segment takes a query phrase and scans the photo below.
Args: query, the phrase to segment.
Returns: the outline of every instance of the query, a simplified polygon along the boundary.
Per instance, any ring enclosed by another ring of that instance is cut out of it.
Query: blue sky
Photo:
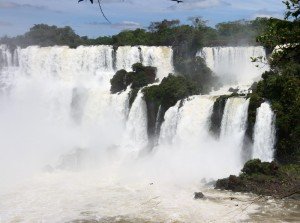
[[[125,29],[146,28],[153,21],[160,21],[164,19],[179,19],[184,23],[188,23],[188,17],[200,16],[209,21],[209,25],[213,26],[219,22],[236,20],[241,19],[253,19],[256,17],[275,17],[282,18],[285,9],[282,0],[186,0],[181,4],[177,4],[169,0],[102,0],[103,8],[106,15],[113,23],[109,25],[101,15],[97,4],[91,5],[88,0],[78,4],[76,0],[0,0],[0,36],[6,35],[13,36],[26,32],[32,25],[42,23],[60,26],[70,26],[81,36],[85,35],[92,37],[115,34]]]

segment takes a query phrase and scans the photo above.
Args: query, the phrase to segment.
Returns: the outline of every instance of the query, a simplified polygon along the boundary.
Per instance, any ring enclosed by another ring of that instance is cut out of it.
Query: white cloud
[[[258,17],[262,17],[271,18],[271,17],[276,18],[281,18],[281,19],[283,18],[283,14],[282,12],[274,11],[270,11],[266,9],[261,9],[263,10],[258,10],[257,13],[256,11],[252,17],[253,19]]]
[[[119,23],[108,24],[110,23],[102,22],[91,22],[87,23],[88,25],[97,26],[101,26],[108,27],[120,30],[124,30],[133,29],[141,28],[142,27],[140,23],[131,21],[123,21]]]

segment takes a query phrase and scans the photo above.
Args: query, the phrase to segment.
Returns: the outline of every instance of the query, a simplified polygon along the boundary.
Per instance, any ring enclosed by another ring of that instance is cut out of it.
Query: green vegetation
[[[258,159],[254,159],[247,162],[244,166],[241,173],[251,175],[255,174],[259,174],[272,175],[276,174],[278,169],[278,165],[274,162],[268,163],[270,162],[260,162],[262,161]]]
[[[123,31],[116,35],[109,37],[101,37],[89,40],[87,44],[93,44],[98,45],[109,44],[118,46],[129,45],[169,46],[171,46],[179,49],[185,47],[196,50],[204,46],[217,46],[224,45],[228,46],[243,45],[257,45],[256,37],[262,33],[266,28],[269,22],[269,20],[265,18],[258,18],[251,21],[241,20],[230,22],[218,23],[215,28],[207,26],[205,21],[200,17],[195,17],[190,19],[192,25],[182,24],[181,25],[179,20],[165,20],[158,22],[152,22],[148,28],[148,30],[143,29],[129,30]]]
[[[200,92],[204,94],[210,92],[212,88],[214,88],[218,87],[218,81],[217,77],[213,76],[213,74],[211,70],[207,67],[203,58],[190,55],[180,56],[180,54],[175,54],[174,57],[174,64],[176,72],[180,75],[181,75],[194,82],[199,89]]]
[[[177,101],[185,98],[191,95],[199,94],[199,91],[193,82],[190,81],[184,77],[180,76],[175,76],[170,74],[167,78],[166,76],[159,85],[156,85],[145,88],[143,91],[146,101],[151,101],[155,102],[158,106],[162,106],[167,109],[175,105]]]
[[[55,26],[51,26],[44,24],[40,24],[38,25],[34,25],[29,31],[23,35],[12,38],[4,37],[0,38],[0,43],[6,44],[12,47],[18,46],[22,47],[26,47],[32,45],[47,46],[62,45],[66,45],[72,47],[70,48],[75,48],[80,45],[84,43],[84,39],[79,36],[73,31],[71,27],[67,26],[62,28]]]
[[[287,11],[286,9],[285,17],[286,19],[293,18],[296,20],[299,20],[300,10],[300,4],[299,0],[287,0],[282,2],[286,5]]]
[[[276,125],[277,137],[275,158],[278,163],[273,162],[269,163],[258,160],[251,160],[246,163],[240,175],[218,180],[216,184],[216,188],[221,189],[232,190],[238,192],[251,192],[262,195],[270,195],[279,198],[289,197],[300,193],[300,164],[300,81],[299,77],[300,71],[300,22],[298,17],[300,14],[300,2],[297,0],[291,0],[283,2],[287,5],[286,19],[290,20],[270,19],[266,28],[257,39],[259,43],[271,49],[275,49],[269,61],[271,70],[266,72],[262,76],[262,80],[252,85],[251,89],[253,92],[250,96],[250,102],[248,114],[248,125],[247,134],[251,140],[257,109],[263,101],[269,101],[276,115]],[[262,58],[253,58],[253,61],[259,61],[263,62]]]
[[[286,69],[280,74],[272,71],[264,73],[263,80],[259,82],[256,90],[252,95],[250,100],[249,115],[249,123],[253,129],[253,127],[255,120],[255,113],[261,102],[265,99],[269,100],[276,115],[277,142],[276,149],[276,157],[278,161],[286,163],[293,162],[299,162],[300,158],[300,109],[300,81],[299,77],[285,73]],[[299,71],[295,73],[299,76]]]
[[[153,83],[156,81],[156,68],[149,66],[144,66],[140,63],[137,63],[132,65],[132,72],[128,72],[125,70],[120,70],[116,72],[116,73],[110,81],[111,83],[111,88],[110,90],[112,94],[117,93],[126,90],[126,89],[130,84],[132,89],[129,95],[129,106],[131,107],[136,97],[139,90],[143,87]]]
[[[4,37],[0,39],[0,43],[3,43],[13,47],[17,46],[26,47],[30,45],[51,46],[56,45],[66,45],[73,48],[82,45],[113,45],[115,48],[119,46],[130,45],[167,46],[172,46],[174,53],[174,66],[177,74],[185,77],[195,82],[201,93],[207,93],[214,87],[218,87],[218,80],[212,74],[211,70],[207,68],[202,58],[195,56],[198,50],[203,46],[228,45],[256,45],[255,37],[265,29],[268,20],[261,18],[251,21],[245,21],[243,20],[218,24],[215,28],[207,26],[205,21],[199,17],[190,18],[192,25],[180,24],[180,20],[164,20],[160,22],[152,22],[148,29],[125,30],[116,35],[100,37],[94,39],[90,39],[86,36],[80,37],[69,27],[59,28],[55,26],[49,26],[44,24],[36,25],[23,35],[12,38]],[[113,92],[124,89],[127,83],[119,84],[120,88],[113,89]],[[117,75],[115,82],[122,81],[123,71]]]
[[[201,17],[195,17],[191,19],[191,25],[181,25],[179,20],[164,20],[160,22],[152,22],[147,30],[143,29],[129,30],[123,31],[116,35],[110,36],[101,36],[94,39],[90,39],[86,36],[80,37],[68,26],[61,28],[44,24],[34,25],[28,32],[23,35],[11,38],[7,37],[1,37],[0,43],[25,47],[31,45],[49,46],[58,45],[66,45],[72,47],[76,47],[80,45],[113,45],[117,46],[130,45],[168,46],[183,48],[185,47],[196,50],[203,46],[236,45],[256,45],[256,36],[260,35],[265,29],[268,23],[268,19],[264,18],[258,18],[252,21],[241,20],[217,24],[215,28],[206,26],[206,21],[202,20]]]
[[[231,190],[237,192],[253,192],[257,194],[264,195],[273,196],[278,198],[282,198],[290,196],[300,192],[300,166],[291,164],[287,165],[280,165],[274,162],[269,163],[267,162],[262,162],[258,159],[247,161],[243,168],[242,172],[239,176],[235,176],[231,175],[229,178],[221,179],[216,182],[216,188],[218,189]]]
[[[116,72],[116,73],[110,81],[111,83],[111,90],[110,88],[111,93],[115,93],[120,92],[126,89],[129,84],[130,86],[131,81],[132,81],[126,70],[120,70]]]
[[[293,21],[270,19],[268,28],[258,38],[259,42],[269,47],[273,48],[277,47],[270,60],[271,71],[265,72],[262,76],[263,80],[258,83],[251,96],[249,111],[249,128],[253,128],[255,120],[255,113],[261,102],[265,100],[271,102],[273,110],[276,114],[277,143],[276,148],[276,158],[279,162],[286,163],[300,163],[300,78],[300,22],[298,18],[299,14],[292,10],[290,4],[296,1],[286,1],[286,5],[290,5],[287,9],[287,17],[295,16]],[[300,3],[298,0],[298,12]]]
[[[125,70],[120,70],[116,72],[116,73],[111,80],[111,91],[112,93],[116,93],[125,90],[130,84],[132,89],[137,89],[143,87],[147,85],[155,82],[156,78],[156,68],[149,66],[144,66],[140,63],[137,63],[132,65],[132,72],[128,72]]]

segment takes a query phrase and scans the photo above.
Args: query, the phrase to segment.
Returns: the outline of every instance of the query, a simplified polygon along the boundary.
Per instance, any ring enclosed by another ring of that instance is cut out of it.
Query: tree
[[[293,18],[296,20],[299,20],[300,10],[300,1],[298,0],[286,0],[288,1],[284,1],[285,6],[286,4],[287,10],[285,14],[285,17],[286,19]]]
[[[207,25],[208,20],[202,20],[204,19],[200,16],[193,16],[195,17],[191,17],[187,19],[192,22],[192,23],[195,28],[199,28],[201,29],[202,27],[206,27]]]
[[[272,18],[268,21],[267,29],[256,39],[262,44],[275,49],[270,58],[271,71],[265,72],[262,76],[263,80],[259,82],[251,97],[249,109],[251,108],[248,114],[252,114],[260,104],[255,102],[266,100],[270,101],[273,109],[276,114],[277,144],[276,145],[276,157],[279,162],[292,162],[299,163],[300,159],[300,78],[300,34],[299,7],[299,1],[283,1],[287,7],[286,16],[285,20],[281,20]],[[253,120],[251,118],[247,120]]]

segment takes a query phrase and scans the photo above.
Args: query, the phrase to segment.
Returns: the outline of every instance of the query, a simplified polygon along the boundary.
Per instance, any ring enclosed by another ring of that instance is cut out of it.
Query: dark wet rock
[[[210,122],[210,132],[212,132],[215,137],[216,135],[216,138],[219,138],[221,130],[221,124],[225,107],[228,96],[222,96],[218,97],[214,104]]]
[[[194,199],[203,199],[205,197],[203,193],[201,192],[195,192],[194,195]]]
[[[259,82],[254,82],[249,89],[249,91],[256,91],[258,83]]]
[[[228,91],[234,93],[238,93],[239,89],[237,88],[235,89],[231,87],[231,89],[230,87]]]
[[[216,183],[216,188],[218,189],[227,190],[238,191],[242,191],[245,186],[244,185],[242,181],[239,177],[232,175],[231,175],[227,178],[218,180]]]

